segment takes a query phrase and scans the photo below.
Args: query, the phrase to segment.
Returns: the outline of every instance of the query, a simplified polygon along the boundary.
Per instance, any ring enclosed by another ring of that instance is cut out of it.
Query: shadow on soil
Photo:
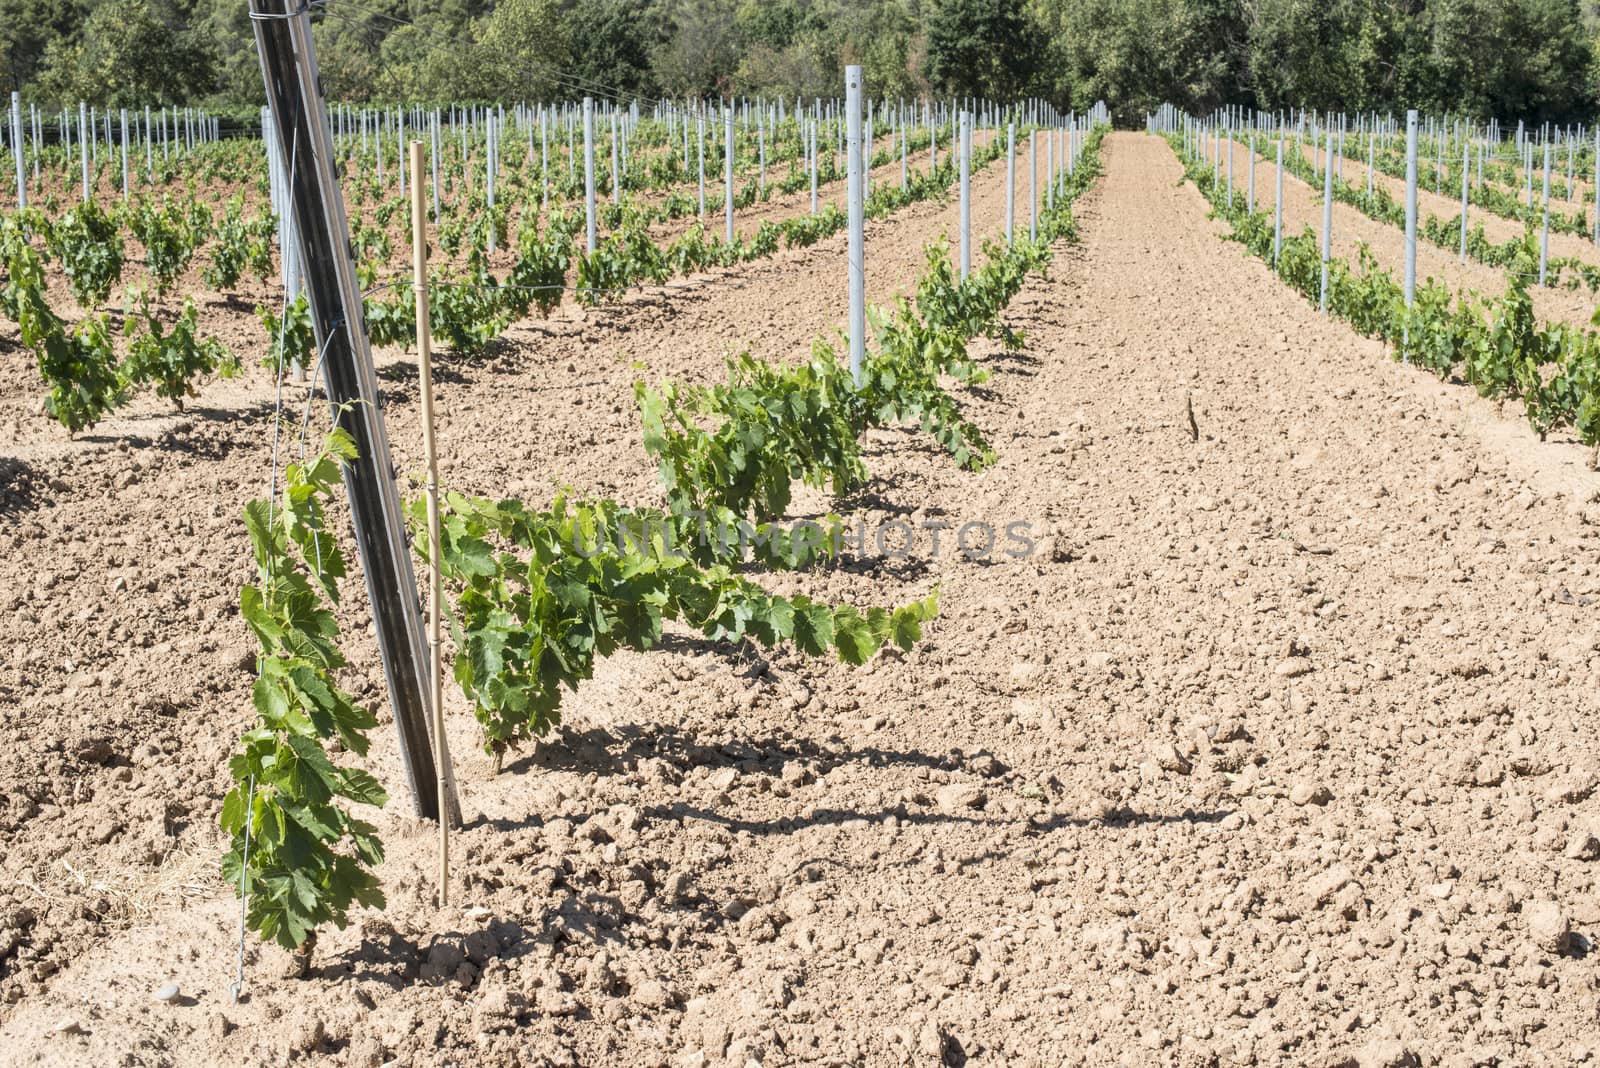
[[[53,499],[49,495],[49,479],[33,465],[18,458],[0,456],[0,520],[16,519],[24,512],[39,508]]]
[[[153,449],[190,456],[197,460],[213,461],[222,459],[239,450],[258,447],[261,433],[270,433],[270,423],[276,407],[272,402],[260,402],[235,408],[188,406],[181,412],[165,411],[138,419],[171,423],[165,427],[151,427],[149,433],[131,432],[81,435],[78,440],[85,443],[125,445],[131,448]],[[297,440],[305,409],[303,396],[284,402],[284,427],[291,440]],[[319,407],[312,410],[314,416],[326,411]]]
[[[825,746],[810,740],[790,738],[755,738],[733,743],[703,745],[693,733],[671,724],[631,724],[615,728],[560,729],[534,752],[506,766],[505,772],[513,774],[557,770],[606,776],[625,774],[643,758],[661,759],[682,774],[694,768],[733,768],[741,774],[779,780],[786,764],[798,760],[808,775],[822,776],[843,765],[858,763],[873,768],[907,766],[949,771],[987,766],[991,792],[1003,789],[1005,768],[984,752],[965,755],[958,750],[942,755],[872,746]],[[652,818],[694,819],[757,835],[786,834],[807,827],[838,825],[853,821],[880,822],[892,815],[906,825],[962,824],[983,825],[997,822],[982,815],[910,810],[902,803],[873,809],[814,808],[808,816],[755,820],[729,815],[710,807],[682,801],[648,808],[644,813]],[[1091,816],[1058,815],[1028,822],[1028,834],[1041,834],[1069,827],[1121,828],[1174,823],[1210,824],[1230,814],[1224,810],[1166,815],[1119,809]],[[522,819],[479,820],[473,826],[491,826],[506,832],[540,824],[540,817],[532,815]]]
[[[632,724],[611,729],[597,727],[583,730],[560,728],[534,751],[507,765],[503,771],[513,774],[557,770],[608,776],[624,773],[641,758],[662,759],[682,772],[697,767],[731,767],[748,774],[778,774],[787,761],[803,761],[820,776],[845,763],[864,763],[871,767],[906,765],[934,768],[951,768],[949,757],[914,751],[898,751],[874,747],[835,749],[822,747],[811,741],[795,739],[761,738],[711,745],[701,743],[695,735],[671,724]]]

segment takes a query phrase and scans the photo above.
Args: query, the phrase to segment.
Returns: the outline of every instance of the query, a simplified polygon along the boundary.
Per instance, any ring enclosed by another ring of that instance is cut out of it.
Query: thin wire
[[[272,21],[285,21],[297,18],[307,13],[311,6],[325,4],[329,0],[314,0],[310,2],[303,0],[301,4],[295,11],[277,12],[265,12],[247,11],[248,17],[253,21],[263,22]]]
[[[717,277],[694,280],[635,283],[618,287],[602,288],[560,284],[520,285],[505,283],[489,284],[429,279],[429,287],[497,291],[562,292],[597,294],[618,294],[639,291],[687,291],[725,284],[736,284],[745,280],[743,274],[730,269],[755,262],[755,258],[730,265],[712,264],[707,266],[720,267],[731,272]],[[414,288],[415,284],[407,274],[377,284],[361,292],[363,299],[394,288]],[[886,221],[902,209],[936,200],[938,196],[927,196],[901,205],[877,216],[868,216],[863,222],[878,223]],[[801,250],[813,248],[822,241],[844,232],[847,227],[842,225],[833,231],[820,237],[810,245],[800,246]],[[997,156],[978,165],[971,173],[973,177],[985,171],[1002,157]],[[789,216],[784,221],[820,217],[820,213]],[[947,185],[939,188],[938,194],[948,199],[951,187]],[[893,167],[892,159],[885,167]],[[829,207],[838,207],[830,200]],[[847,180],[841,176],[836,182]]]
[[[272,537],[283,410],[283,383],[287,331],[283,329],[291,298],[285,283],[279,319],[280,327],[279,343],[275,371],[275,398],[267,518],[267,537]],[[244,824],[244,845],[240,874],[240,910],[238,930],[238,951],[235,981],[229,986],[232,999],[236,1003],[242,995],[244,986],[245,949],[247,925],[249,854],[252,836],[254,773],[248,777],[247,796]],[[293,126],[295,132],[290,148],[287,187],[292,190],[298,161],[298,123]],[[271,585],[271,546],[266,555],[266,582]],[[261,658],[257,659],[258,676],[261,669]],[[275,129],[270,136],[279,136]]]
[[[315,364],[308,388],[301,426],[299,442],[299,452],[302,463],[305,458],[311,412],[327,349],[333,342],[339,330],[344,329],[347,323],[342,316],[331,325],[324,344],[315,355]],[[321,563],[320,546],[316,531],[313,531],[313,543],[316,549],[319,568]]]
[[[708,264],[707,268],[721,268],[730,273],[696,280],[670,280],[662,282],[640,282],[623,286],[603,288],[561,284],[521,285],[506,283],[491,284],[429,279],[430,289],[443,288],[500,291],[561,292],[596,294],[619,294],[637,291],[691,291],[725,284],[734,285],[748,281],[746,276],[732,268],[746,266],[771,257],[764,255],[732,264]],[[376,285],[364,291],[362,297],[368,297],[393,288],[412,288],[416,284],[408,278],[396,278]],[[844,226],[808,245],[787,249],[794,252],[813,249],[827,238],[835,237],[844,232]],[[867,221],[883,222],[884,216]]]

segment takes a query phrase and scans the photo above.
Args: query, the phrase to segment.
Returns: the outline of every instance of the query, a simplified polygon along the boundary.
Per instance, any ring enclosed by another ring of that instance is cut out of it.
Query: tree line
[[[1105,99],[1120,122],[1133,122],[1165,100],[1198,112],[1226,103],[1343,110],[1420,108],[1476,116],[1578,122],[1600,111],[1600,0],[434,0],[332,0],[312,9],[319,57],[329,98],[355,103],[616,97],[749,96],[838,96],[845,63],[860,63],[874,96],[930,96],[1041,97],[1065,110]],[[0,0],[0,47],[9,86],[42,103],[255,105],[264,94],[245,0]]]

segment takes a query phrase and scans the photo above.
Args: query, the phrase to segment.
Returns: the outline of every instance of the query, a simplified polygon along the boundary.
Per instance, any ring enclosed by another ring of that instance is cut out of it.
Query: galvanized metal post
[[[593,132],[593,99],[585,96],[582,102],[582,113],[584,144],[584,168],[586,224],[586,251],[592,255],[597,249],[596,188],[594,165]]]
[[[1015,159],[1015,124],[1008,121],[1007,128],[1006,188],[1005,215],[1006,239],[1008,246],[1014,243]]]
[[[128,144],[129,131],[127,109],[120,109],[120,146],[122,189],[122,198],[125,202],[129,197]]]
[[[79,106],[79,118],[78,133],[82,182],[82,200],[86,202],[90,199],[90,179],[89,146],[90,127],[88,122],[86,105],[80,101]]]
[[[430,127],[431,148],[430,155],[431,183],[431,194],[433,210],[433,217],[437,222],[440,218],[439,181],[439,159],[441,146],[439,114],[436,109],[431,116]]]
[[[903,193],[909,189],[908,137],[907,126],[903,107],[898,118],[901,153],[901,187]]]
[[[1054,128],[1049,128],[1046,132],[1045,142],[1046,152],[1045,210],[1053,210],[1054,200],[1055,166],[1055,143]]]
[[[27,199],[26,168],[20,104],[20,92],[12,91],[11,96],[11,126],[16,178],[16,196],[19,210],[27,208]]]
[[[1038,204],[1037,193],[1037,130],[1030,131],[1029,140],[1029,217],[1029,227],[1030,241],[1037,241],[1037,228]]]
[[[1233,182],[1234,138],[1233,130],[1230,122],[1222,141],[1226,144],[1227,157],[1226,164],[1226,195],[1229,214],[1233,209],[1233,194],[1234,186]]]
[[[960,116],[959,172],[960,189],[959,196],[960,222],[960,277],[964,281],[970,273],[971,249],[971,232],[970,164],[971,144],[971,114],[963,109]]]
[[[810,181],[810,206],[812,215],[818,214],[819,208],[818,179],[817,152],[817,120],[813,117],[809,122],[809,159]]]
[[[486,197],[489,219],[487,247],[492,254],[496,249],[496,228],[493,223],[499,137],[497,120],[494,112],[491,108],[485,117],[485,141]],[[383,139],[380,134],[377,140],[379,151],[379,160],[383,158]],[[401,157],[397,163],[397,171],[403,172],[405,165],[402,151]]]
[[[1328,294],[1330,269],[1334,168],[1332,164],[1333,132],[1331,126],[1326,128],[1324,134],[1327,153],[1325,157],[1323,200],[1323,226],[1321,246],[1321,269],[1319,299],[1319,310],[1326,313],[1328,306]]]
[[[1417,161],[1418,113],[1414,108],[1406,112],[1406,173],[1405,208],[1404,298],[1408,307],[1414,304],[1416,276],[1417,190]]]
[[[846,175],[848,214],[849,359],[850,370],[857,385],[861,385],[865,352],[864,208],[862,190],[862,116],[861,111],[862,67],[850,64],[846,69],[846,132],[847,142]]]
[[[1551,148],[1550,144],[1547,140],[1544,146],[1543,186],[1542,193],[1542,220],[1538,285],[1544,286],[1547,278],[1550,201]]]
[[[1247,208],[1250,215],[1254,216],[1255,192],[1255,173],[1256,169],[1255,150],[1255,130],[1253,126],[1249,135],[1247,158],[1248,171],[1247,190]]]
[[[725,242],[730,245],[734,242],[734,116],[732,107],[724,107],[725,136],[724,140],[725,168]]]
[[[1274,205],[1273,246],[1273,264],[1275,269],[1280,260],[1282,228],[1283,170],[1284,137],[1280,127],[1276,149],[1275,194]]]
[[[342,467],[359,554],[400,743],[400,756],[419,818],[439,818],[442,811],[459,822],[457,799],[439,797],[429,737],[428,668],[420,606],[378,388],[361,310],[362,301],[350,252],[349,231],[334,162],[307,10],[296,0],[250,0],[265,85],[283,158],[290,160],[289,196],[308,269],[311,316],[334,422],[353,437],[358,457]]]
[[[1370,198],[1374,193],[1375,140],[1375,136],[1369,135],[1368,140],[1367,185],[1367,193]]]

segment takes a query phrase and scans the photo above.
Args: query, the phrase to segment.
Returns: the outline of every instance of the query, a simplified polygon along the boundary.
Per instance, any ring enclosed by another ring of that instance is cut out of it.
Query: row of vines
[[[871,427],[919,426],[969,470],[994,463],[995,452],[942,381],[975,387],[986,375],[967,349],[972,338],[987,334],[1014,348],[1023,342],[1000,318],[1028,275],[1048,265],[1053,243],[1076,237],[1071,205],[1099,174],[1097,129],[1032,239],[987,247],[988,263],[957,280],[943,241],[930,246],[915,297],[872,312],[877,335],[858,381],[828,341],[818,339],[807,361],[783,366],[742,356],[732,361],[725,386],[636,383],[645,450],[659,467],[668,505],[646,509],[608,500],[563,495],[547,507],[446,494],[439,565],[450,588],[449,623],[455,647],[454,678],[478,717],[485,749],[495,757],[559,724],[562,697],[592,676],[596,661],[620,649],[652,650],[673,621],[718,642],[790,643],[804,653],[861,665],[887,644],[910,649],[937,611],[937,589],[906,605],[861,607],[769,593],[757,580],[761,574],[825,566],[839,554],[839,516],[785,529],[778,524],[796,481],[844,495],[867,481],[860,438]],[[235,783],[223,803],[222,826],[234,838],[223,871],[248,898],[248,924],[265,939],[308,951],[321,925],[344,925],[354,906],[382,907],[384,897],[373,870],[383,856],[375,828],[355,815],[352,805],[382,805],[385,792],[370,774],[337,758],[365,755],[374,716],[337,685],[339,631],[333,615],[346,565],[329,536],[325,506],[351,442],[335,431],[318,457],[291,467],[279,500],[252,502],[245,511],[260,578],[244,589],[240,606],[262,650],[253,726],[229,764]],[[418,500],[408,508],[420,536],[425,510]]]
[[[1336,258],[1328,264],[1327,309],[1360,332],[1393,345],[1396,356],[1447,378],[1458,375],[1488,398],[1521,401],[1531,426],[1542,437],[1559,428],[1571,427],[1585,445],[1600,451],[1600,333],[1559,324],[1539,324],[1534,314],[1528,280],[1536,274],[1537,253],[1530,243],[1522,243],[1512,261],[1505,293],[1495,300],[1454,294],[1432,278],[1418,286],[1413,303],[1407,304],[1402,286],[1364,249],[1356,267]],[[1254,254],[1268,262],[1283,281],[1312,301],[1319,300],[1323,264],[1317,237],[1309,226],[1299,235],[1284,237],[1274,263],[1274,223],[1271,211],[1251,211],[1243,192],[1227,190],[1205,158],[1185,150],[1180,135],[1167,136],[1185,166],[1188,177],[1232,228],[1232,236]]]

